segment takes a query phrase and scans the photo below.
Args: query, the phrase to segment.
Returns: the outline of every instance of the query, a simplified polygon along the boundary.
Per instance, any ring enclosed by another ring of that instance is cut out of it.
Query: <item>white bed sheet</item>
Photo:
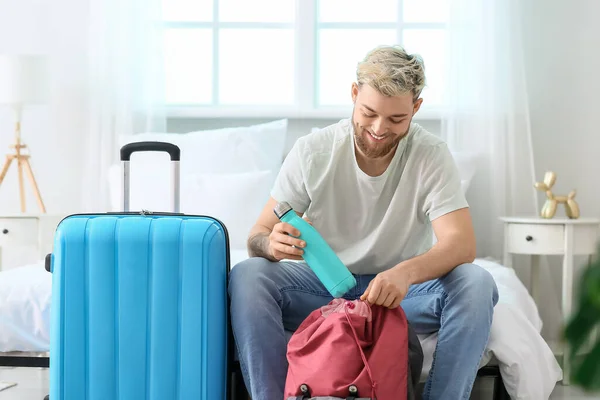
[[[525,287],[516,275],[514,271],[492,260],[476,258],[475,263],[490,272],[496,283],[499,293],[499,299],[495,308],[489,340],[480,365],[485,365],[490,361],[499,366],[507,391],[512,399],[527,400],[548,399],[557,382],[562,379],[562,371],[551,349],[541,335],[542,322],[535,303]],[[437,339],[437,333],[419,337],[425,356],[422,377],[424,380],[430,370]]]
[[[45,263],[43,259],[38,262],[0,272],[0,352],[24,351],[29,352],[47,352],[49,348],[50,332],[51,274],[45,270]]]
[[[524,286],[513,271],[492,260],[477,259],[476,263],[490,272],[495,279],[499,292],[499,301],[495,309],[490,338],[481,365],[485,365],[493,358],[498,364],[508,392],[512,399],[548,399],[557,381],[562,380],[562,372],[550,348],[540,335],[542,324],[536,305]],[[50,328],[51,275],[44,268],[44,260],[39,262],[6,271],[0,272],[0,352],[24,351],[33,352],[44,352],[49,350]],[[430,369],[437,340],[437,333],[427,336],[420,336],[425,357],[422,377],[424,381]],[[231,262],[233,266],[248,257],[245,250],[233,250],[231,254]]]

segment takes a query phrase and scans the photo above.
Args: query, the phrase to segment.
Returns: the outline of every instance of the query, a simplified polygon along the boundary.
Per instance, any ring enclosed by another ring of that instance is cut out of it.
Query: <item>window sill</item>
[[[326,120],[332,119],[337,120],[351,116],[352,111],[352,107],[322,107],[318,109],[300,109],[293,107],[279,107],[265,106],[251,107],[247,106],[237,107],[215,107],[193,106],[169,106],[166,110],[166,116],[170,119],[308,119],[317,120],[321,119]],[[442,118],[443,112],[442,107],[424,107],[414,116],[414,121],[431,120],[438,120]]]

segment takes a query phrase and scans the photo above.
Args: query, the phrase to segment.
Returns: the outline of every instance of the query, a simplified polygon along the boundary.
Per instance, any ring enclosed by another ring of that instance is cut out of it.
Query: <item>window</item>
[[[372,48],[378,45],[401,43],[409,52],[422,54],[425,63],[428,84],[422,95],[425,99],[424,108],[440,106],[443,93],[447,10],[447,0],[306,0],[163,0],[166,88],[167,103],[175,109],[186,107],[195,114],[218,116],[240,114],[289,117],[326,115],[332,117],[346,114],[351,105],[350,88],[355,78],[356,63]]]

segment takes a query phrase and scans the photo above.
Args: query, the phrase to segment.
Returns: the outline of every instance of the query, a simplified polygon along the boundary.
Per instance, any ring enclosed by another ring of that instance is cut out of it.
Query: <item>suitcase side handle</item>
[[[167,142],[149,141],[143,141],[141,142],[135,142],[124,145],[121,149],[120,152],[121,161],[130,161],[131,155],[135,152],[140,152],[155,151],[166,152],[170,155],[171,161],[180,161],[180,148],[176,145]]]
[[[52,253],[48,253],[45,257],[45,267],[46,271],[51,272],[52,272]]]

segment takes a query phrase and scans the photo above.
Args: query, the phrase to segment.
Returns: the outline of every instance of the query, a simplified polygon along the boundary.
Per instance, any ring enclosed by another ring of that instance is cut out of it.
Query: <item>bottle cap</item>
[[[278,203],[273,210],[276,216],[280,219],[288,212],[293,209],[289,204],[289,203],[283,201]]]

